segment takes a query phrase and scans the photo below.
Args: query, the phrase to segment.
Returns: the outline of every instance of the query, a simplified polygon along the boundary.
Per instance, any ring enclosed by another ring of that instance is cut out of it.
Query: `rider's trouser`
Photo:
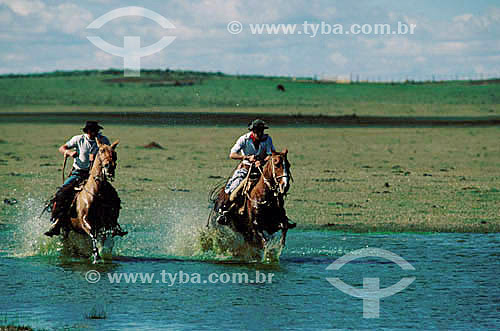
[[[225,193],[227,194],[231,194],[240,184],[243,180],[247,177],[249,169],[245,167],[241,167],[234,172],[232,176],[227,183],[225,187]]]
[[[68,215],[73,199],[75,194],[74,187],[78,185],[88,178],[89,172],[85,170],[73,169],[70,175],[56,193],[55,196],[51,202],[51,220],[54,222]]]

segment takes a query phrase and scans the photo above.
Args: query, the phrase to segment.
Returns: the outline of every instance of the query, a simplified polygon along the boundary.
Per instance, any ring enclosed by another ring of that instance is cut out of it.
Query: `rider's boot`
[[[227,203],[225,203],[221,205],[221,206],[218,210],[219,215],[216,220],[218,224],[223,225],[228,225],[230,220],[229,221],[229,216],[233,209],[235,208],[236,204],[237,203],[233,203],[228,207],[227,208]]]
[[[112,236],[120,236],[122,237],[128,234],[128,231],[124,231],[122,230],[120,225],[118,223],[117,226],[113,229]]]
[[[50,202],[52,203],[51,208],[51,220],[53,223],[47,232],[43,233],[50,237],[60,234],[60,230],[63,224],[63,221],[67,216],[71,202],[68,198],[72,197],[66,197],[62,194],[58,192],[55,198]]]
[[[51,237],[55,235],[59,235],[61,226],[60,223],[60,216],[62,215],[61,210],[62,208],[58,207],[62,204],[55,201],[51,201],[51,204],[49,204],[51,212],[51,218],[52,224],[48,231],[44,233],[47,236]]]
[[[43,234],[50,237],[51,237],[55,235],[59,235],[60,234],[61,224],[60,219],[56,219],[53,223],[48,231]]]
[[[286,216],[287,227],[288,229],[292,229],[296,227],[297,225],[297,224],[287,217]]]

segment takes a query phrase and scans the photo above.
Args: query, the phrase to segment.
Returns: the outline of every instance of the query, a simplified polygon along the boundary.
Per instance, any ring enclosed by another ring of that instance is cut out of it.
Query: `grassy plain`
[[[500,160],[500,127],[442,128],[295,128],[274,127],[269,130],[278,149],[289,148],[294,180],[287,202],[288,215],[304,228],[317,227],[346,231],[405,231],[500,232]],[[117,179],[114,184],[122,199],[125,208],[121,214],[169,205],[172,201],[182,199],[202,210],[198,216],[204,218],[209,214],[207,196],[211,187],[230,175],[235,163],[228,159],[229,150],[237,137],[245,132],[245,123],[237,123],[232,127],[111,125],[104,123],[104,133],[113,140],[119,138]],[[57,151],[57,147],[79,132],[79,126],[63,124],[8,123],[0,121],[0,198],[21,200],[31,198],[43,199],[51,195],[60,184],[62,157]],[[0,223],[9,221],[13,206],[1,203]],[[142,147],[154,140],[166,149],[147,149]]]
[[[59,72],[41,75],[23,76],[0,76],[0,112],[93,112],[119,111],[164,112],[202,112],[323,115],[394,116],[498,116],[500,112],[499,80],[476,82],[465,81],[426,83],[367,83],[341,84],[330,82],[319,82],[308,79],[294,79],[283,77],[270,78],[250,76],[234,76],[212,73],[165,71],[142,72],[140,79],[126,79],[121,72],[104,72],[88,71],[84,72]],[[287,92],[279,92],[276,87],[281,83]]]

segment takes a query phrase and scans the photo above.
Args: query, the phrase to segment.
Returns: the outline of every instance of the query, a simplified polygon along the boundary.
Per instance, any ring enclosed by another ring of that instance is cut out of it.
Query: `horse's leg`
[[[90,234],[92,242],[93,256],[93,264],[96,264],[98,260],[102,259],[101,258],[98,251],[97,242],[97,238],[95,235],[91,234]]]
[[[92,247],[93,255],[92,253],[93,259],[93,263],[95,264],[99,259],[100,261],[100,256],[98,251],[97,242],[97,234],[92,231],[92,229],[88,221],[88,219],[87,215],[85,215],[81,218],[81,222],[80,227],[86,234],[90,236],[92,243]]]
[[[262,249],[264,249],[267,243],[265,237],[261,231],[257,228],[259,226],[257,220],[257,215],[258,211],[253,208],[252,209],[251,200],[247,201],[247,205],[248,225],[249,227],[253,236],[253,240],[252,241]]]

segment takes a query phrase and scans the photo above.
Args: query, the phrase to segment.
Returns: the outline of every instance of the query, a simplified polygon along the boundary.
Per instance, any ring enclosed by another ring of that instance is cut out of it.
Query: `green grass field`
[[[271,78],[190,72],[166,71],[142,72],[140,79],[124,79],[122,73],[110,71],[104,72],[89,71],[85,72],[59,72],[43,75],[21,76],[0,76],[0,112],[27,112],[128,111],[143,111],[232,112],[271,114],[337,115],[410,116],[496,116],[500,114],[500,92],[498,80],[476,82],[462,81],[439,83],[366,83],[344,84],[316,82],[310,79]],[[286,92],[276,90],[278,83],[284,85]]]
[[[166,71],[142,72],[140,79],[124,79],[120,72],[86,71],[20,76],[0,76],[0,113],[36,112],[42,116],[14,121],[0,115],[0,198],[44,201],[60,186],[62,158],[56,149],[73,135],[79,134],[81,126],[73,122],[62,124],[63,118],[49,118],[44,112],[66,112],[65,120],[81,112],[145,112],[170,112],[209,113],[263,115],[335,115],[431,117],[497,117],[500,113],[499,81],[428,83],[374,83],[337,84],[301,79],[237,76],[209,73]],[[289,126],[270,125],[276,148],[288,147],[295,179],[287,203],[288,215],[302,227],[319,227],[347,231],[421,231],[498,232],[500,228],[500,162],[499,127],[360,128]],[[200,211],[196,217],[205,218],[208,214],[208,193],[212,187],[230,175],[235,163],[228,159],[229,148],[245,130],[246,123],[232,123],[223,128],[215,125],[184,126],[124,124],[117,119],[104,122],[104,133],[113,139],[120,137],[118,178],[115,184],[124,203],[124,213],[168,206],[179,199]],[[1,205],[0,222],[8,222],[16,208],[5,203]],[[164,150],[142,148],[152,140],[164,146]],[[277,84],[284,84],[286,92],[276,90]]]
[[[302,227],[321,227],[336,230],[361,232],[370,231],[417,231],[496,232],[500,231],[500,146],[498,142],[500,128],[308,128],[273,128],[269,130],[278,149],[288,147],[294,180],[287,202],[288,214]],[[180,200],[200,210],[198,217],[205,218],[209,212],[207,198],[210,188],[230,174],[236,163],[228,159],[229,150],[236,138],[245,131],[245,122],[231,127],[159,126],[109,125],[104,124],[105,134],[113,140],[119,138],[117,179],[114,184],[123,200],[124,208],[122,215],[151,208],[165,208]],[[50,196],[60,184],[62,157],[57,151],[58,146],[80,131],[80,126],[61,124],[27,124],[0,122],[1,137],[0,148],[0,199],[15,198],[20,201],[32,198],[40,201]],[[1,204],[0,223],[8,222],[14,206]],[[147,149],[142,147],[153,140],[166,149]]]

